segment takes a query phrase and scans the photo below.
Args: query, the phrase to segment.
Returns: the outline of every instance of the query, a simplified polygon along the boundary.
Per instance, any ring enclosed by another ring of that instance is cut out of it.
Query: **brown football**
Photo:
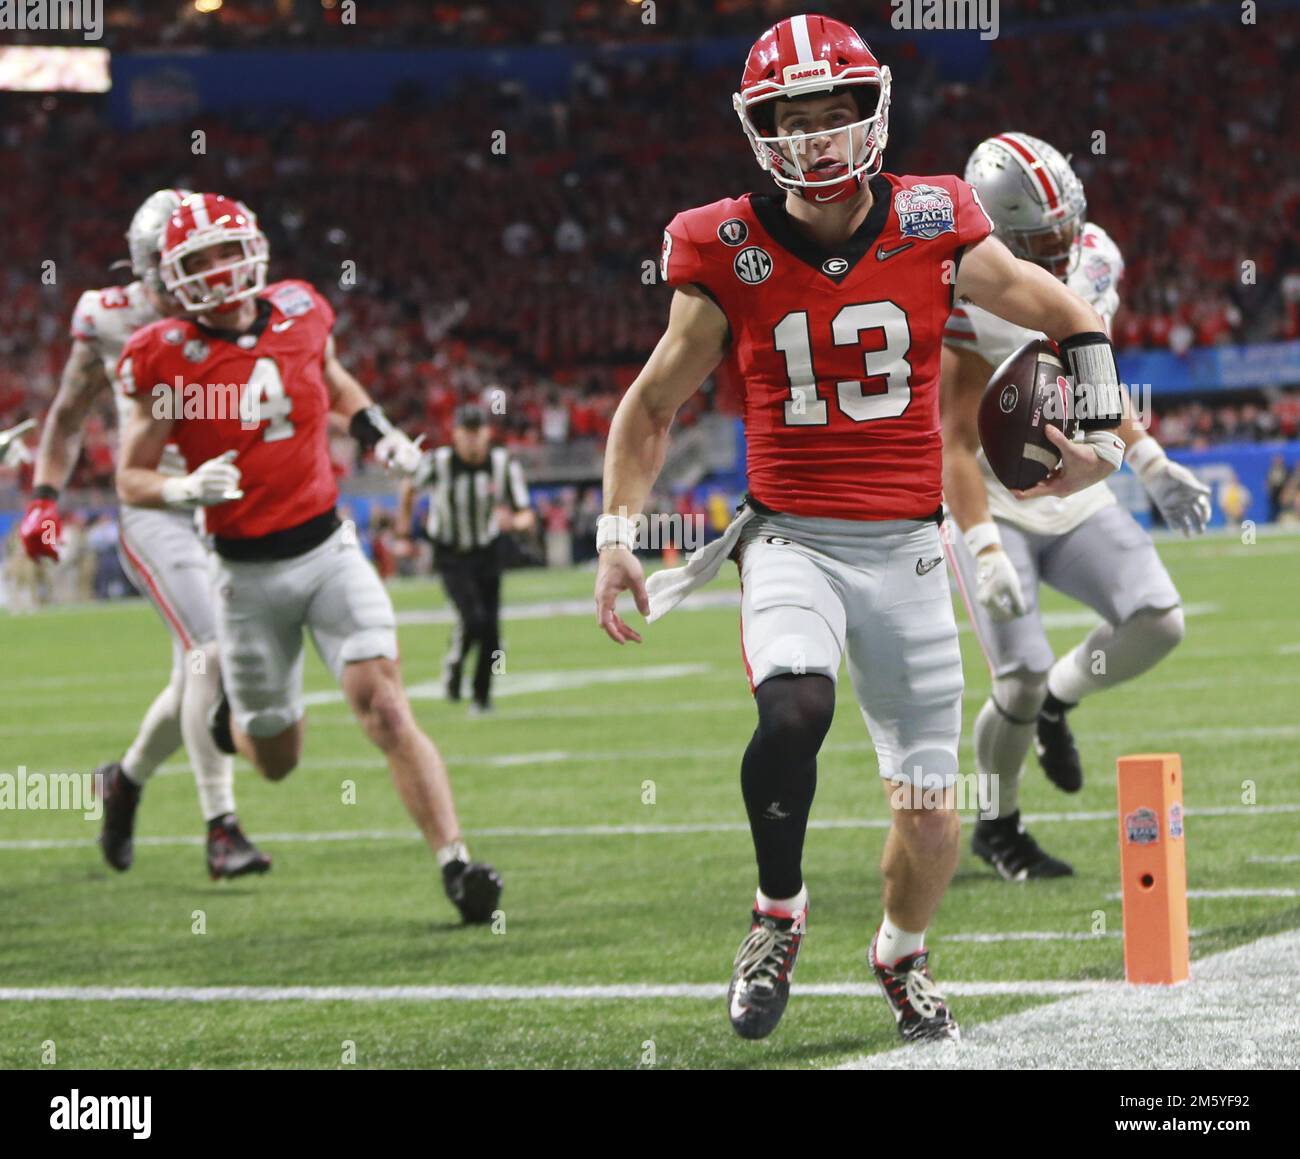
[[[1074,437],[1076,423],[1066,368],[1054,345],[1046,339],[1032,339],[1014,352],[994,372],[981,398],[978,416],[979,439],[993,473],[1008,489],[1026,490],[1045,478],[1060,463],[1059,451],[1047,437],[1045,427],[1050,424],[1059,427],[1067,437]]]

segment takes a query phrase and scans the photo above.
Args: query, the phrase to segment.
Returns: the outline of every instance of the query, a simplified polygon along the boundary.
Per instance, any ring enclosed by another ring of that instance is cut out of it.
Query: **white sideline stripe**
[[[1290,855],[1265,855],[1253,856],[1247,859],[1249,863],[1259,863],[1270,864],[1279,863],[1286,864],[1300,862],[1300,854],[1292,854]]]
[[[553,670],[501,676],[494,684],[493,693],[495,698],[546,692],[563,691],[616,683],[639,683],[674,680],[708,674],[713,666],[706,663],[630,667]],[[407,692],[410,699],[435,700],[446,699],[441,678],[408,685]],[[319,705],[344,702],[343,693],[336,688],[306,694],[302,699],[306,705]]]
[[[1222,899],[1294,898],[1300,897],[1300,889],[1288,888],[1226,888],[1224,889],[1189,889],[1186,896],[1190,899],[1203,899],[1207,900]],[[1106,900],[1121,900],[1122,893],[1109,893]]]
[[[1296,1069],[1300,1060],[1300,931],[1293,930],[1191,962],[1191,981],[1180,986],[1115,986],[1098,993],[1085,993],[966,1028],[961,1044],[916,1044],[853,1059],[838,1069],[940,1069],[1221,1070]],[[1243,1001],[1243,984],[1248,987],[1249,1001]]]
[[[444,757],[452,771],[460,767],[514,767],[528,764],[535,759],[538,764],[553,764],[560,760],[574,764],[611,764],[621,760],[716,759],[737,759],[743,748],[739,743],[725,746],[642,749],[609,749],[603,752],[555,750],[490,755],[444,752]],[[1262,728],[1182,728],[1177,731],[1177,740],[1206,739],[1281,738],[1300,737],[1300,724]],[[307,772],[345,769],[385,771],[380,757],[325,760],[315,759],[308,753],[303,766]],[[824,744],[818,755],[858,755],[868,762],[875,763],[866,737],[859,742]],[[1089,732],[1089,739],[1101,742],[1132,743],[1133,733]],[[189,766],[177,763],[170,763],[161,767],[155,775],[190,775]],[[1248,812],[1269,812],[1271,807],[1242,807]],[[1152,751],[1173,751],[1176,741],[1172,740],[1167,750],[1153,744]],[[490,729],[493,717],[477,722]],[[969,748],[969,738],[963,738],[963,748]],[[58,732],[69,731],[65,725]],[[1291,811],[1290,807],[1282,807],[1282,811]]]
[[[475,839],[496,837],[551,838],[703,834],[708,833],[748,833],[749,824],[740,822],[701,822],[697,823],[621,824],[573,826],[502,826],[468,829],[467,834]],[[370,830],[305,832],[256,833],[257,840],[266,844],[313,843],[374,840],[378,841],[422,839],[417,830]],[[1300,803],[1269,806],[1231,806],[1184,810],[1188,818],[1202,817],[1300,813]],[[0,852],[94,847],[97,841],[89,839],[0,839]],[[890,827],[889,818],[858,818],[854,819],[811,819],[808,826],[811,830],[884,830]],[[1114,822],[1117,816],[1112,812],[1027,814],[1024,818],[1025,824],[1091,822]],[[205,843],[205,838],[197,835],[135,836],[135,844],[142,846],[197,846]],[[1277,896],[1292,896],[1288,891]]]
[[[951,943],[994,944],[1008,942],[1043,942],[1064,941],[1085,942],[1122,938],[1122,933],[1117,931],[1094,934],[1087,932],[1029,931],[1007,931],[998,933],[962,933],[942,935],[935,938],[936,943]],[[1205,930],[1191,929],[1188,937],[1201,937],[1205,935]]]
[[[398,986],[215,986],[211,987],[123,986],[0,988],[0,1001],[19,1002],[64,1001],[310,1002],[437,1001],[484,1001],[698,999],[718,1000],[726,996],[726,982],[697,984],[542,985],[538,986],[494,985]],[[944,993],[961,997],[1021,995],[1057,997],[1122,988],[1124,983],[1103,981],[1042,981],[1015,982],[997,981],[945,982]],[[872,997],[880,993],[874,982],[808,984],[796,987],[799,997]]]

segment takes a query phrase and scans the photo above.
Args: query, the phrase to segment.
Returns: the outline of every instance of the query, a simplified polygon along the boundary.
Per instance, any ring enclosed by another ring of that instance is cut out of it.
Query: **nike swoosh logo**
[[[275,332],[282,332],[294,325],[296,319],[290,319],[274,325],[270,328]]]
[[[921,576],[926,575],[942,562],[943,557],[937,557],[931,560],[925,561],[918,559],[916,565],[916,575]]]
[[[838,193],[834,193],[825,197],[816,194],[814,198],[816,202],[828,202],[840,195]]]
[[[888,251],[882,246],[878,246],[876,253],[877,260],[882,262],[912,247],[916,243],[909,242]]]

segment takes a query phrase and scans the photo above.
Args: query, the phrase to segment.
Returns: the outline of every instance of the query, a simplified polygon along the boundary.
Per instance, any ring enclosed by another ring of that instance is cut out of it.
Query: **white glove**
[[[424,454],[421,449],[423,434],[413,441],[402,431],[394,429],[382,437],[374,447],[374,456],[388,471],[396,470],[405,475],[414,476],[421,470]]]
[[[209,507],[243,498],[244,492],[240,489],[241,471],[233,462],[238,452],[231,450],[202,464],[190,474],[180,478],[168,478],[162,486],[162,499],[167,506],[190,510],[200,507]]]
[[[1008,621],[1026,613],[1027,607],[1019,579],[1013,564],[1001,545],[1000,534],[992,520],[972,526],[963,536],[976,562],[976,598],[995,621]]]
[[[1187,536],[1203,533],[1211,515],[1210,489],[1185,467],[1170,460],[1155,439],[1148,436],[1134,444],[1129,453],[1129,461],[1168,527],[1181,530]]]
[[[32,462],[32,454],[22,439],[22,435],[36,426],[35,420],[29,419],[11,428],[0,432],[0,464],[15,470],[25,463]]]

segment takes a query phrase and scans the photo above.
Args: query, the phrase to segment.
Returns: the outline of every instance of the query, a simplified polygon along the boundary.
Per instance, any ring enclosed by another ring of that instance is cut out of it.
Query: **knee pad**
[[[764,740],[782,750],[810,755],[818,750],[833,720],[835,691],[833,681],[822,675],[783,675],[772,676],[757,687],[755,695],[759,718],[758,729]]]
[[[1013,723],[1033,723],[1046,696],[1048,672],[1017,671],[994,679],[991,696],[996,708]]]
[[[938,808],[938,801],[930,799],[955,783],[959,774],[957,753],[945,747],[931,745],[916,748],[899,756],[895,768],[891,771],[885,769],[882,762],[881,774],[896,782],[907,781],[911,790],[925,795],[925,808]]]
[[[1185,633],[1185,619],[1181,606],[1160,610],[1145,609],[1136,613],[1115,630],[1140,639],[1153,653],[1164,654],[1172,650],[1183,640]]]

